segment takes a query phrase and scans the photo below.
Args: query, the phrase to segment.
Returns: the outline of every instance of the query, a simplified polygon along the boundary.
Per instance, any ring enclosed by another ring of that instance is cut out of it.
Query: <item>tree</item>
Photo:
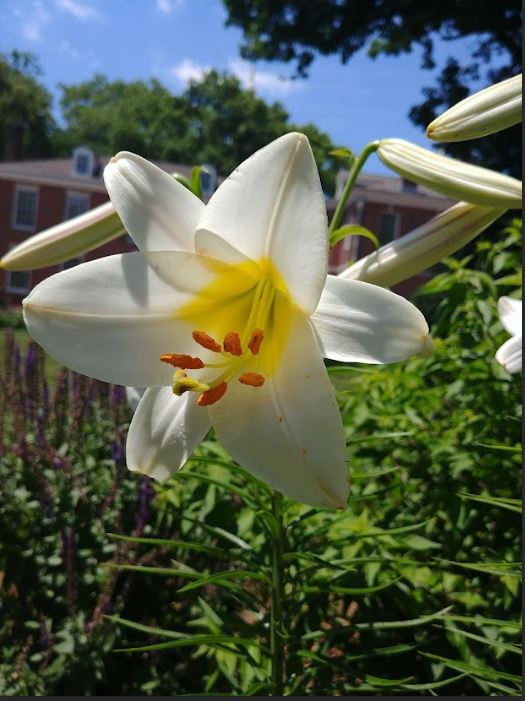
[[[158,81],[124,83],[120,81],[110,82],[100,74],[80,85],[62,86],[63,96],[60,102],[66,126],[55,142],[64,155],[78,144],[88,145],[100,154],[111,154],[123,149],[134,151],[148,158],[191,164],[209,163],[225,176],[255,151],[279,136],[292,130],[304,131],[309,137],[320,169],[323,186],[326,192],[333,194],[337,165],[328,154],[334,147],[328,135],[318,130],[314,125],[294,126],[289,121],[289,115],[279,102],[269,104],[255,95],[254,91],[244,89],[237,78],[211,70],[199,81],[193,81],[181,95],[175,96]]]
[[[417,125],[425,126],[439,113],[470,93],[473,82],[482,79],[489,84],[521,72],[521,3],[517,0],[486,0],[480,4],[479,0],[440,0],[416,3],[412,0],[254,0],[224,0],[228,15],[227,24],[240,27],[244,34],[243,56],[250,60],[262,59],[293,62],[298,76],[305,77],[316,54],[328,55],[336,53],[344,64],[358,51],[366,46],[372,59],[380,54],[395,55],[412,51],[415,46],[423,47],[423,69],[435,69],[434,43],[437,38],[448,40],[470,37],[476,41],[471,63],[461,68],[454,58],[449,59],[438,77],[437,85],[424,89],[425,101],[411,109],[410,116]],[[447,148],[450,153],[506,170],[520,144],[517,139],[518,129],[505,131],[503,136],[462,145],[451,144]],[[498,59],[498,69],[490,66],[494,58]],[[499,158],[502,146],[506,149],[504,158]]]
[[[54,123],[51,112],[51,95],[36,79],[42,74],[37,60],[31,53],[14,51],[10,55],[0,54],[0,159],[5,152],[7,139],[15,139],[18,143],[14,149],[16,158],[26,158],[49,155],[50,141]]]

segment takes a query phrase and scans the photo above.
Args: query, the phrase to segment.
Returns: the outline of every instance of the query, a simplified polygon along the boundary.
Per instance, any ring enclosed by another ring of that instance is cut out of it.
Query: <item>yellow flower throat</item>
[[[278,365],[289,329],[292,304],[285,283],[273,264],[268,259],[264,258],[256,262],[248,261],[233,265],[209,261],[215,275],[213,281],[200,290],[194,298],[177,312],[177,319],[190,321],[193,327],[192,338],[197,345],[215,355],[209,356],[213,362],[206,362],[196,355],[165,353],[159,359],[177,368],[173,377],[172,387],[174,394],[179,396],[188,391],[198,392],[197,402],[201,407],[213,404],[223,397],[230,382],[237,380],[242,384],[256,388],[261,387]],[[198,379],[187,374],[187,370],[205,371]]]

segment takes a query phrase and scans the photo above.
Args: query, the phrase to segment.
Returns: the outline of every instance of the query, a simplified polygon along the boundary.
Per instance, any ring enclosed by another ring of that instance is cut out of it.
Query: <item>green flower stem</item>
[[[272,598],[270,630],[271,665],[272,696],[283,696],[284,686],[284,639],[282,634],[284,629],[283,614],[284,586],[284,536],[283,513],[283,499],[280,493],[273,491],[272,496],[272,512],[278,527],[272,535],[271,549],[272,579]]]
[[[333,233],[340,225],[343,213],[350,195],[360,172],[369,156],[376,151],[379,145],[379,141],[372,141],[362,151],[351,167],[346,184],[343,191],[336,208],[329,227],[328,236],[330,240]]]

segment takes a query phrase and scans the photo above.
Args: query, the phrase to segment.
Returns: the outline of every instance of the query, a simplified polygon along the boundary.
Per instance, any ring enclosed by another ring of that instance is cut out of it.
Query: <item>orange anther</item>
[[[263,385],[266,379],[260,374],[252,371],[248,371],[241,374],[238,379],[242,384],[249,385],[255,387],[259,387]]]
[[[248,346],[253,355],[257,355],[259,353],[260,347],[264,338],[264,333],[262,329],[257,328],[252,331],[251,337],[248,342]]]
[[[240,337],[238,333],[233,331],[231,331],[226,334],[223,343],[224,352],[225,351],[235,356],[241,356],[243,352]]]
[[[213,338],[203,331],[196,330],[191,333],[194,341],[205,348],[214,352],[220,352],[221,348],[220,344],[216,342]]]
[[[200,406],[207,406],[211,405],[215,403],[221,399],[225,393],[227,389],[227,382],[223,382],[215,387],[202,393],[198,398],[197,403]]]
[[[205,367],[205,365],[201,359],[183,354],[164,354],[159,357],[161,361],[182,369],[200,369]]]

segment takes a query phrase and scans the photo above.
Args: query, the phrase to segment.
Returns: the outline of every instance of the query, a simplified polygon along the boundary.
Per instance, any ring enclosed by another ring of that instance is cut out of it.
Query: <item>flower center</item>
[[[189,391],[198,393],[197,405],[208,406],[220,400],[226,392],[230,382],[237,381],[244,385],[259,389],[265,382],[266,378],[274,369],[287,332],[289,296],[278,273],[268,261],[256,263],[250,261],[230,267],[226,272],[221,272],[213,283],[199,293],[177,316],[186,319],[196,326],[192,332],[193,341],[208,352],[205,361],[196,355],[165,353],[159,359],[177,368],[173,376],[172,391],[179,396]],[[201,371],[197,377],[187,374],[187,370]]]

